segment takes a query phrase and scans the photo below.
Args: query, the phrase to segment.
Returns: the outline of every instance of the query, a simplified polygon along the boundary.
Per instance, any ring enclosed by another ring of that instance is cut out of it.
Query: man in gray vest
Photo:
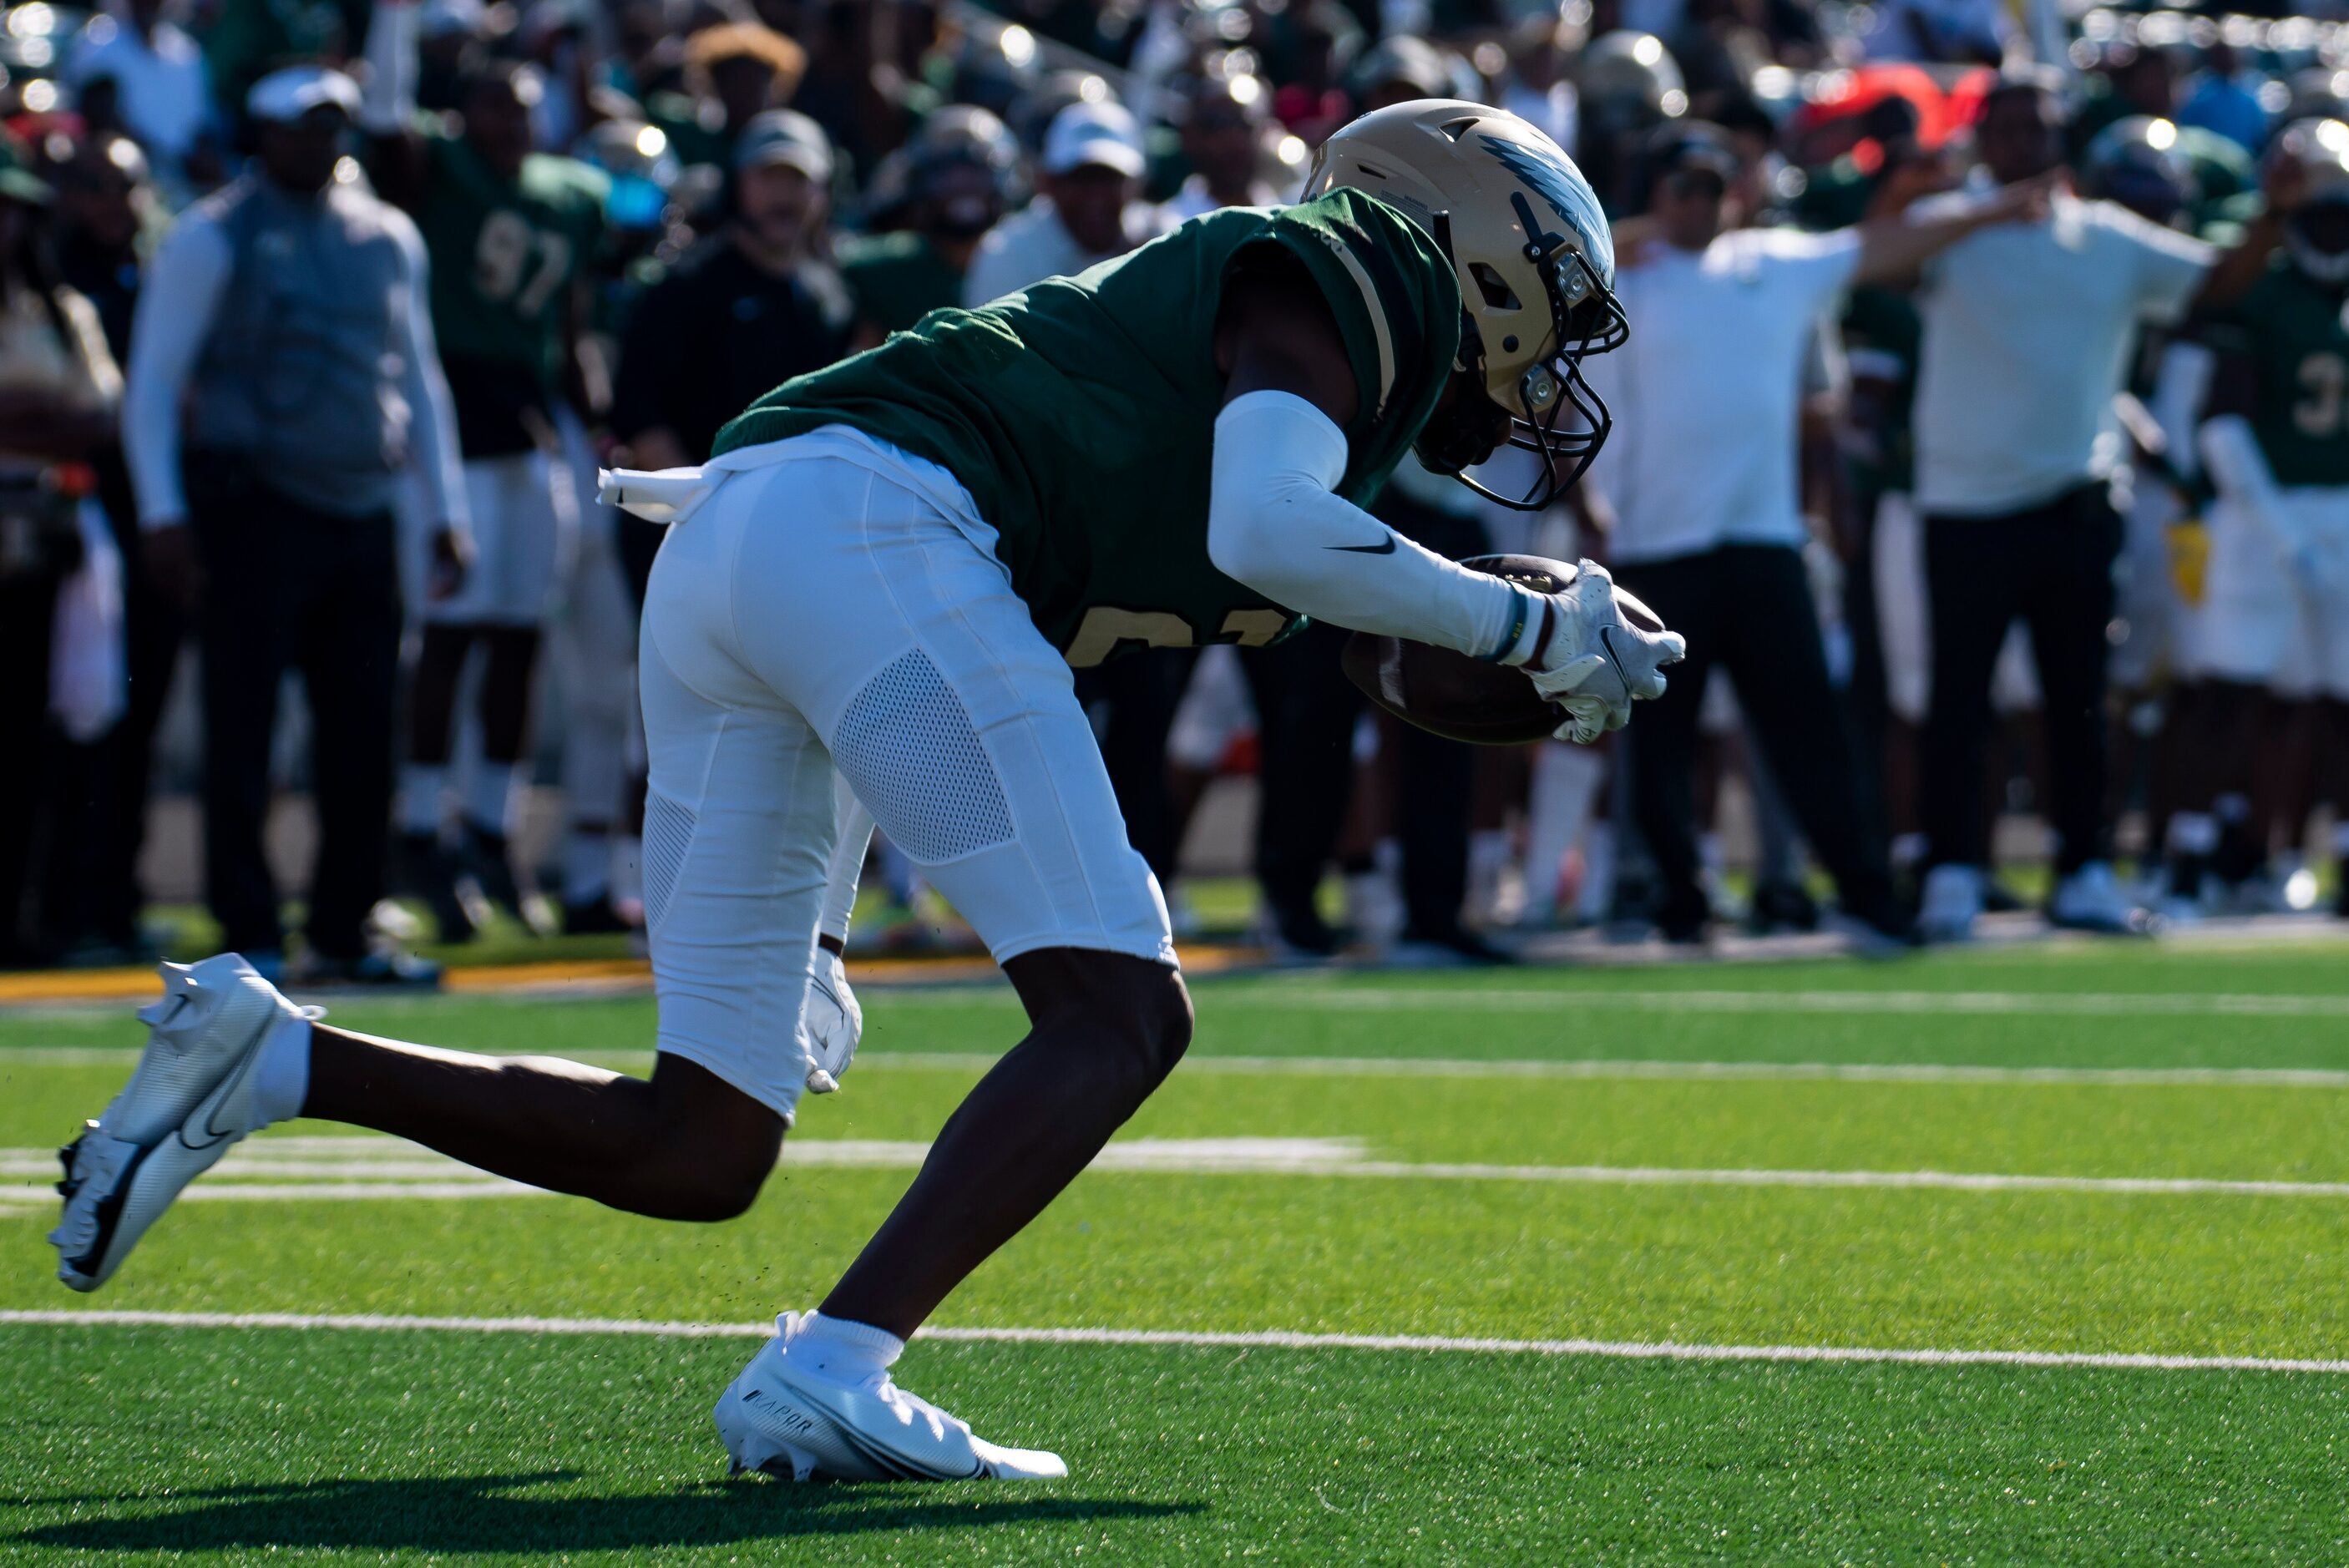
[[[203,669],[206,891],[223,941],[268,974],[284,949],[275,888],[263,851],[276,693],[288,666],[303,672],[316,729],[312,779],[320,835],[310,890],[305,978],[348,982],[429,982],[435,970],[368,945],[364,923],[381,889],[392,780],[395,690],[402,620],[392,499],[409,463],[421,469],[436,516],[431,593],[447,593],[460,579],[469,543],[453,421],[429,326],[423,245],[410,220],[367,191],[342,147],[359,94],[347,76],[303,66],[263,77],[246,100],[259,144],[254,170],[184,214],[156,258],[135,316],[124,433],[149,568],[163,593],[195,608]]]

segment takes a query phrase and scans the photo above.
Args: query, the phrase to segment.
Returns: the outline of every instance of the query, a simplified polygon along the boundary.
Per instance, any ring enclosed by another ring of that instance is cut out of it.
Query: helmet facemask
[[[1539,473],[1525,494],[1514,498],[1495,492],[1464,471],[1489,457],[1490,412],[1471,401],[1430,423],[1413,447],[1424,467],[1455,479],[1478,495],[1514,511],[1537,511],[1547,508],[1584,474],[1611,430],[1611,414],[1580,369],[1585,356],[1614,350],[1628,338],[1628,323],[1618,300],[1566,233],[1544,231],[1523,195],[1512,196],[1528,235],[1525,257],[1543,284],[1549,318],[1548,350],[1526,366],[1512,383],[1495,387],[1486,372],[1486,355],[1473,312],[1464,312],[1459,374],[1509,418],[1508,446],[1537,454],[1543,460]],[[1438,242],[1450,255],[1449,226],[1438,220]]]

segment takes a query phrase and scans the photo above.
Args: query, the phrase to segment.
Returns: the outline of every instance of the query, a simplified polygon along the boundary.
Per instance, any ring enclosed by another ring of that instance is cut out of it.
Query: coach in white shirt
[[[1115,102],[1078,102],[1060,110],[1048,128],[1039,162],[1040,193],[1029,206],[1002,219],[980,240],[965,277],[963,304],[975,307],[1050,277],[1071,275],[1154,237],[1164,226],[1158,209],[1138,199],[1146,161],[1140,127],[1129,111]]]
[[[1717,665],[1733,676],[1748,720],[1788,803],[1822,862],[1836,878],[1846,913],[1888,934],[1899,932],[1882,841],[1860,805],[1856,756],[1829,676],[1802,554],[1809,533],[1799,507],[1796,456],[1803,378],[1816,334],[1831,328],[1830,306],[1853,284],[1900,282],[1926,258],[1977,228],[2030,208],[2044,192],[2024,190],[1975,201],[1929,224],[1893,220],[1827,234],[1734,227],[1738,161],[1718,129],[1685,124],[1667,129],[1647,151],[1648,213],[1626,228],[1618,293],[1635,328],[1623,348],[1588,361],[1585,370],[1615,414],[1614,432],[1591,473],[1616,516],[1609,556],[1619,581],[1689,638],[1688,659],[1630,736],[1640,826],[1666,886],[1660,923],[1676,939],[1697,935],[1709,917],[1695,849],[1692,774],[1699,714],[1709,672]]]
[[[1980,910],[1988,833],[1982,801],[1992,675],[2010,624],[2020,616],[2029,626],[2044,697],[2059,881],[2048,913],[2056,923],[2097,930],[2127,930],[2139,919],[2108,869],[2105,710],[2106,630],[2114,611],[2113,567],[2123,527],[2106,491],[2124,449],[2112,406],[2141,325],[2176,322],[2198,301],[2212,301],[2273,243],[2267,225],[2257,225],[2223,265],[2216,249],[2105,201],[2082,201],[2060,187],[2043,219],[1974,235],[1927,265],[1920,298],[1923,327],[1914,424],[1917,508],[1924,517],[1932,690],[1921,742],[1920,820],[1931,845],[1921,924],[1936,939],[1965,936]],[[2043,178],[2060,164],[2062,121],[2055,93],[2037,77],[2006,79],[1985,98],[1977,138],[1987,180],[2005,186]]]
[[[80,93],[98,82],[113,83],[119,119],[160,169],[173,179],[213,124],[204,59],[201,48],[171,15],[176,7],[162,0],[117,0],[90,20],[75,40],[63,71],[67,83]]]

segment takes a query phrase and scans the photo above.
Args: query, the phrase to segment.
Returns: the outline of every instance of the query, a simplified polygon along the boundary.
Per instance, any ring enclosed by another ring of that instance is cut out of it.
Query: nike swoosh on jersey
[[[1392,553],[1398,546],[1395,536],[1390,532],[1381,543],[1360,545],[1329,546],[1325,549],[1343,552],[1379,554]]]

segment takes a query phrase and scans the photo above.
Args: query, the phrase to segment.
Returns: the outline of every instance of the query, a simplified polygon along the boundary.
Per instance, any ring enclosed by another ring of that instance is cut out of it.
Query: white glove
[[[846,979],[843,958],[826,949],[818,947],[807,991],[805,1018],[811,1057],[806,1087],[810,1093],[827,1094],[839,1088],[839,1077],[848,1069],[860,1042],[863,1021],[861,1008]]]
[[[1547,621],[1533,653],[1523,666],[1537,689],[1573,717],[1556,732],[1557,738],[1587,744],[1629,722],[1631,701],[1661,697],[1667,686],[1660,667],[1678,662],[1685,655],[1685,640],[1674,632],[1651,633],[1624,623],[1609,573],[1599,564],[1583,559],[1572,583],[1544,600]]]

